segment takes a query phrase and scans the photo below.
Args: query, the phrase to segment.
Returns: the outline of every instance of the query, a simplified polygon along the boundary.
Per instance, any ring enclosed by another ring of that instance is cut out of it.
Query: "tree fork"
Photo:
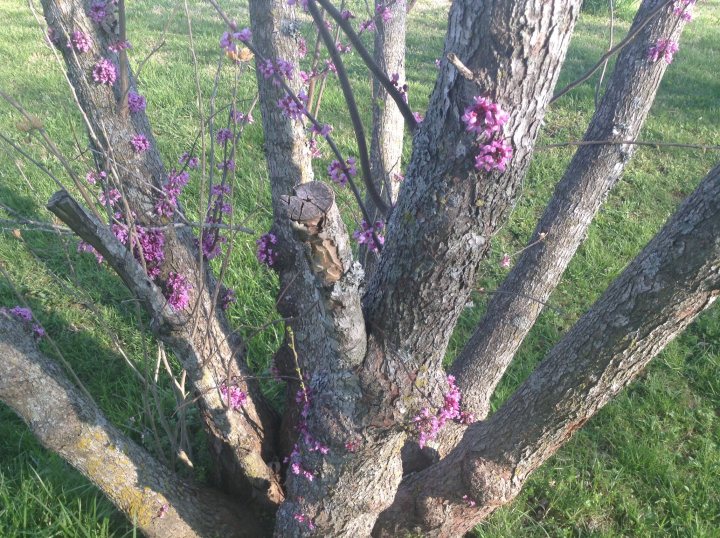
[[[503,374],[542,310],[577,250],[584,240],[590,225],[610,190],[617,184],[636,150],[633,145],[587,145],[578,149],[521,256],[489,303],[486,313],[452,367],[463,395],[464,406],[479,419],[484,419],[490,410],[490,399]],[[668,63],[662,61],[653,63],[645,59],[648,49],[660,38],[678,39],[685,23],[669,9],[664,11],[647,24],[647,19],[656,7],[656,0],[644,0],[635,17],[630,34],[638,27],[644,28],[633,42],[624,49],[618,59],[606,92],[587,129],[584,140],[633,140],[638,136],[648,114]]]
[[[594,414],[637,377],[650,361],[720,295],[720,168],[718,164],[646,247],[612,284],[595,304],[548,354],[539,366],[501,408],[486,421],[478,422],[468,427],[460,443],[442,461],[406,479],[399,489],[394,505],[382,515],[374,531],[375,536],[390,536],[403,531],[419,531],[428,536],[454,536],[467,530],[516,496],[531,473],[568,441]]]
[[[195,239],[188,229],[169,226],[165,232],[165,249],[168,254],[162,268],[161,278],[166,278],[171,271],[185,275],[194,287],[193,313],[197,317],[197,326],[193,331],[193,324],[174,325],[167,341],[186,369],[197,393],[203,420],[210,439],[211,452],[218,478],[227,489],[247,498],[253,498],[266,507],[272,507],[282,499],[282,492],[274,474],[265,462],[272,460],[276,416],[264,400],[257,384],[237,356],[238,343],[221,311],[211,305],[215,282],[207,270],[198,266]],[[117,63],[117,53],[110,51],[115,36],[100,25],[95,25],[86,15],[86,3],[79,0],[42,0],[45,19],[56,37],[67,69],[67,76],[85,119],[92,150],[103,156],[102,165],[107,167],[109,177],[116,181],[123,194],[123,202],[130,211],[149,220],[143,225],[162,226],[167,223],[155,216],[154,207],[157,196],[167,177],[145,113],[141,111],[131,114],[118,113],[117,102],[122,97],[117,88],[91,82],[94,66],[101,57]],[[229,372],[237,375],[240,389],[249,394],[243,414],[231,412],[223,403],[218,388]],[[83,54],[77,54],[65,44],[74,30],[80,30],[91,37],[91,49]],[[140,154],[133,150],[130,141],[139,132],[149,139],[150,149]],[[84,232],[98,231],[102,225],[98,221]],[[97,247],[102,241],[97,237],[89,243]],[[129,73],[129,88],[134,88],[134,80]],[[85,211],[77,205],[78,215]]]

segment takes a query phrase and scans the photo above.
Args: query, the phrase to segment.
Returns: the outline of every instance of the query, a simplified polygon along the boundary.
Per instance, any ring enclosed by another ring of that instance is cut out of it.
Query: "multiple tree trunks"
[[[215,491],[175,476],[172,471],[157,461],[143,448],[137,445],[107,421],[97,406],[69,381],[59,366],[40,352],[31,335],[26,332],[22,323],[5,313],[0,313],[0,399],[11,406],[46,448],[57,453],[99,487],[104,494],[148,537],[167,537],[190,538],[220,535],[254,538],[268,532],[262,526],[262,521],[248,510]]]
[[[187,315],[167,317],[167,306],[145,302],[146,309],[153,315],[152,325],[158,336],[170,346],[187,371],[198,399],[204,423],[210,438],[210,451],[218,469],[218,479],[228,491],[257,499],[267,506],[276,505],[283,497],[277,478],[265,462],[273,459],[275,414],[262,398],[258,386],[243,363],[239,351],[240,343],[229,327],[221,310],[213,302],[216,283],[205,265],[200,263],[196,241],[189,228],[168,226],[165,230],[165,260],[159,280],[162,284],[172,271],[184,276],[192,283],[191,302]],[[86,14],[91,3],[78,0],[43,0],[46,21],[67,66],[67,75],[85,119],[92,149],[99,167],[107,171],[109,179],[107,189],[114,187],[121,191],[125,214],[137,214],[138,223],[147,226],[164,226],[168,221],[156,216],[154,208],[166,176],[146,115],[142,112],[128,114],[117,107],[120,97],[118,87],[93,82],[93,68],[104,57],[117,64],[117,54],[108,49],[117,39],[115,34],[92,22]],[[234,383],[249,396],[241,414],[231,410],[221,395],[219,388],[223,382]],[[66,46],[73,31],[81,31],[89,36],[92,44],[90,50],[81,54]],[[73,230],[100,251],[115,249],[95,235],[92,227]],[[137,134],[144,134],[150,142],[150,149],[142,153],[135,152],[129,141]],[[147,296],[148,278],[140,276],[137,280],[125,282],[140,297]],[[121,274],[128,273],[127,268],[112,267]],[[130,76],[130,88],[134,90],[134,82]]]
[[[585,238],[590,224],[610,190],[620,179],[635,150],[633,145],[582,145],[575,154],[531,238],[529,245],[492,298],[483,319],[454,363],[452,369],[463,395],[463,405],[479,419],[485,418],[489,412],[490,399],[503,374],[560,280],[571,259]],[[666,61],[650,62],[646,59],[648,50],[660,39],[678,41],[685,22],[668,8],[654,18],[620,54],[606,91],[584,137],[584,141],[635,141],[648,114],[667,66]],[[643,0],[629,32],[633,33],[658,6],[657,0]]]
[[[443,60],[425,121],[415,134],[412,158],[389,222],[386,247],[368,279],[355,259],[331,189],[314,179],[303,125],[284,116],[277,106],[285,91],[257,73],[279,258],[273,265],[280,277],[278,308],[290,329],[275,361],[288,382],[288,408],[280,428],[242,362],[239,344],[213,300],[216,285],[187,227],[166,227],[166,262],[155,282],[106,225],[62,191],[53,197],[48,207],[105,257],[150,313],[155,334],[172,347],[193,382],[219,474],[227,489],[276,513],[274,532],[278,536],[395,536],[413,532],[429,536],[459,536],[518,493],[528,476],[614,395],[635,378],[648,361],[715,299],[720,287],[720,167],[714,169],[655,238],[495,415],[445,437],[440,461],[404,478],[401,452],[421,408],[440,409],[448,385],[441,363],[452,331],[474,287],[477,268],[516,200],[579,13],[581,0],[519,0],[512,2],[454,1],[443,55],[457,57],[466,69]],[[9,337],[17,322],[0,317],[0,349],[11,358],[0,366],[0,397],[18,411],[44,443],[84,472],[149,536],[267,535],[263,522],[218,494],[177,478],[105,421],[99,413],[25,337]],[[124,111],[118,87],[92,83],[92,68],[101,57],[119,60],[108,48],[114,37],[86,17],[90,1],[43,0],[45,15],[67,64],[68,77],[87,122],[92,147],[130,211],[142,216],[142,225],[164,226],[169,222],[153,216],[154,203],[166,177],[145,114]],[[581,146],[535,234],[547,233],[547,241],[528,250],[509,277],[512,292],[539,297],[554,289],[606,192],[617,182],[633,150],[629,145]],[[678,37],[683,22],[664,12],[625,49],[585,139],[634,140],[646,116],[665,67],[646,59],[647,45],[660,37]],[[485,419],[488,397],[540,309],[514,294],[494,304],[455,368],[467,402]],[[505,172],[478,172],[473,165],[478,143],[460,118],[477,95],[486,96],[511,114],[504,133],[515,153]],[[297,62],[294,9],[283,0],[249,0],[254,47],[264,58]],[[375,108],[372,153],[374,182],[386,186],[399,162],[402,137],[393,127],[403,120],[378,85],[373,95],[385,104]],[[395,3],[391,21],[377,21],[376,58],[383,69],[402,75],[404,2]],[[193,283],[191,312],[176,312],[167,305],[161,289],[170,272],[182,273]],[[218,389],[223,382],[234,383],[249,396],[241,412],[229,410]],[[79,28],[92,37],[92,50],[80,56],[66,46],[69,35]],[[268,466],[278,453],[291,457],[284,488]],[[139,132],[152,142],[148,152],[134,153],[128,141]],[[634,25],[660,4],[644,0]],[[99,464],[113,468],[112,481],[97,472]],[[523,322],[508,328],[508,315]]]
[[[502,407],[486,421],[476,422],[467,429],[461,441],[442,461],[403,481],[392,507],[379,518],[374,534],[380,536],[395,536],[417,530],[425,536],[457,536],[515,497],[530,474],[552,455],[591,417],[632,381],[652,359],[700,313],[711,305],[720,293],[720,169],[719,165],[714,168],[650,243],[611,285],[604,294],[549,353],[539,366]]]

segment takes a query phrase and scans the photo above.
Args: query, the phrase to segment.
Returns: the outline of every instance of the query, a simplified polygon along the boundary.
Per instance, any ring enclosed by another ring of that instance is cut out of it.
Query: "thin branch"
[[[597,70],[601,68],[608,59],[621,50],[635,39],[646,26],[667,7],[675,0],[667,0],[650,13],[643,22],[639,24],[635,30],[630,33],[617,45],[606,52],[593,67],[580,77],[555,94],[550,101],[549,104],[553,103],[561,97],[589,79]]]
[[[594,100],[595,108],[598,108],[600,100],[600,92],[609,61],[607,58],[603,65],[602,71],[596,85]],[[610,13],[610,30],[608,50],[611,50],[614,44],[615,17],[614,16],[614,0],[608,0]]]
[[[351,85],[341,57],[329,32],[323,23],[315,0],[308,0],[308,8],[318,28],[332,61],[335,66],[340,84],[343,92],[355,133],[364,182],[369,195],[380,212],[387,218],[389,207],[378,191],[372,179],[368,150],[364,130]]]
[[[720,145],[691,144],[687,143],[658,142],[654,141],[613,140],[591,140],[589,141],[573,141],[560,143],[541,145],[536,146],[536,149],[542,150],[573,146],[617,145],[632,145],[652,147],[657,148],[668,147],[692,149],[699,149],[705,151],[720,151]]]
[[[405,101],[402,94],[392,83],[385,73],[382,71],[366,48],[358,35],[354,30],[348,20],[344,19],[339,10],[332,5],[328,0],[316,0],[333,18],[336,22],[343,30],[357,51],[368,68],[392,98],[395,102],[404,118],[410,132],[413,133],[417,128],[418,124],[409,106]]]

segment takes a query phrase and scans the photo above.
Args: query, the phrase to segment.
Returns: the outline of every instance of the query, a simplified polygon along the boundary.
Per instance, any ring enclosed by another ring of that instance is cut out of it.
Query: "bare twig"
[[[560,143],[540,145],[535,146],[537,150],[541,150],[565,147],[574,146],[603,145],[633,145],[659,148],[664,147],[669,147],[693,149],[699,149],[705,151],[720,151],[720,145],[710,145],[698,144],[645,141],[621,140],[591,140],[589,141],[572,141]]]
[[[349,22],[343,18],[340,11],[336,8],[327,0],[316,0],[330,15],[343,30],[361,57],[368,68],[396,103],[411,133],[417,129],[417,122],[410,108],[404,99],[397,87],[395,87],[386,74],[382,71],[364,45],[362,41]],[[329,52],[335,48],[330,47],[326,42]]]
[[[647,25],[667,7],[675,0],[666,0],[650,13],[648,15],[644,21],[639,24],[635,30],[630,33],[620,42],[614,47],[609,50],[600,58],[596,64],[580,77],[556,93],[550,101],[550,105],[567,93],[586,81],[611,57],[633,41]]]
[[[377,189],[372,179],[368,150],[364,130],[351,85],[341,57],[329,32],[323,23],[315,0],[308,0],[308,8],[315,22],[336,69],[337,75],[343,92],[355,133],[358,151],[364,180],[366,188],[375,205],[383,216],[387,217],[389,210],[388,206]]]

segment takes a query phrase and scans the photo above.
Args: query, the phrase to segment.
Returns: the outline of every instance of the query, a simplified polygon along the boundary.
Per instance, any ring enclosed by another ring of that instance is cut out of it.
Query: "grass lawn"
[[[476,530],[477,536],[720,536],[720,310],[715,306],[664,351],[633,386],[604,409],[531,479],[516,502],[497,512]],[[153,441],[148,399],[122,357],[117,344],[141,372],[152,372],[154,342],[144,330],[146,321],[119,280],[87,254],[78,254],[73,237],[24,229],[20,238],[5,228],[0,233],[0,262],[14,284],[0,278],[0,307],[17,304],[14,289],[22,294],[108,417],[133,438],[157,453],[167,454],[167,443]],[[543,313],[499,388],[494,404],[499,405],[661,226],[669,214],[718,160],[718,151],[641,148],[607,202],[550,302],[557,308]],[[59,458],[45,451],[9,409],[0,403],[0,536],[135,536],[135,531],[97,490]],[[139,80],[160,149],[170,167],[189,146],[196,133],[198,109],[183,6],[167,0],[128,1],[132,61],[136,64],[162,39],[166,42],[145,65]],[[276,278],[255,260],[255,240],[270,224],[269,193],[259,122],[246,129],[239,152],[234,203],[237,217],[259,233],[235,237],[227,283],[236,289],[239,301],[229,310],[232,322],[249,339],[249,359],[253,368],[262,373],[281,338],[282,326],[256,329],[275,317]],[[641,139],[720,145],[720,0],[704,0],[682,38],[680,51],[668,70]],[[83,177],[89,166],[82,123],[62,74],[25,1],[0,1],[0,87],[42,120],[48,132]],[[482,267],[480,286],[493,290],[505,274],[498,264],[503,254],[523,247],[572,154],[572,148],[538,151],[511,220],[494,242],[492,258]],[[420,0],[412,13],[407,42],[410,104],[422,112],[434,82],[434,61],[441,53],[448,4]],[[0,143],[0,202],[37,221],[52,220],[44,205],[57,187],[30,163]],[[540,145],[580,139],[593,111],[594,79],[556,102],[547,116]],[[567,84],[595,62],[608,45],[607,14],[583,13],[559,85]],[[192,19],[205,111],[217,68],[219,35],[224,30],[206,3],[192,2]],[[5,102],[0,102],[0,129],[65,181],[62,170],[23,130],[18,117]],[[329,84],[320,115],[334,124],[341,149],[353,154],[348,118],[337,86]],[[451,361],[482,312],[487,297],[478,295],[458,326],[447,358]],[[369,79],[355,54],[346,58],[368,118]],[[191,411],[188,421],[194,441],[196,470],[201,476],[207,467],[201,456],[204,441],[197,416]],[[161,377],[159,411],[171,425],[177,420],[169,381]],[[230,103],[234,73],[226,66],[222,71],[217,103]],[[253,98],[253,78],[245,73],[236,92],[240,110]],[[338,195],[351,231],[357,226],[358,213],[347,191]],[[222,2],[243,26],[247,23],[246,2],[237,0]],[[617,26],[618,35],[628,30],[632,10],[624,1]],[[191,214],[197,211],[197,177],[183,200]],[[319,161],[316,171],[325,178],[327,161]],[[268,381],[265,388],[273,396],[282,390]],[[0,209],[0,219],[13,218]]]

